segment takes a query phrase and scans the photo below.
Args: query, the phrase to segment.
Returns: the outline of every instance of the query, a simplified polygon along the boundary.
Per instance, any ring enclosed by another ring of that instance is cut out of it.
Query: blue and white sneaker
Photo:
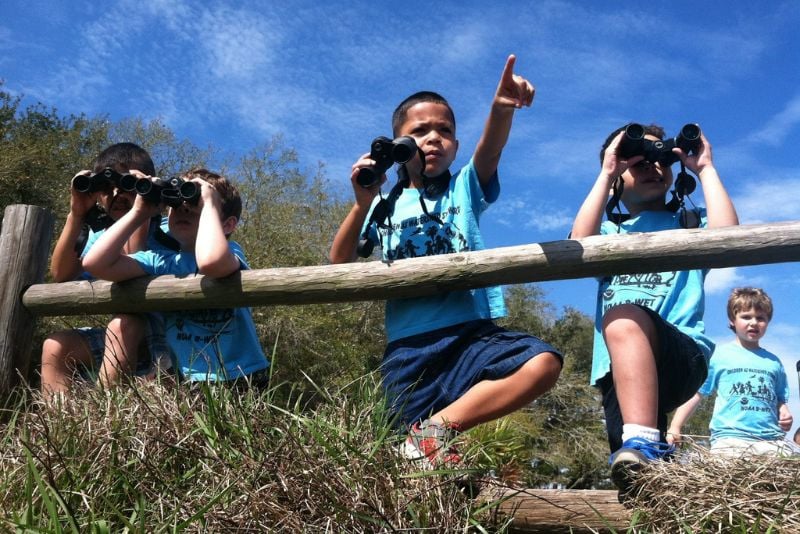
[[[620,500],[627,496],[632,487],[636,473],[646,464],[654,461],[667,460],[671,458],[675,450],[674,446],[666,443],[654,441],[642,438],[634,437],[625,441],[620,448],[610,456],[609,463],[611,467],[611,479],[619,489]]]

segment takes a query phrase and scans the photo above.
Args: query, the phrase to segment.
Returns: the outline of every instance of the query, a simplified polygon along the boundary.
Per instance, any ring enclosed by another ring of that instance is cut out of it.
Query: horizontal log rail
[[[495,517],[497,525],[510,522],[508,530],[515,533],[565,534],[608,532],[626,532],[631,526],[632,515],[630,509],[619,503],[617,490],[573,490],[490,488],[482,490],[478,498],[487,505],[489,512]]]
[[[800,257],[800,222],[791,222],[737,226],[713,229],[694,229],[620,235],[598,236],[453,254],[406,259],[387,264],[375,261],[307,267],[248,270],[224,279],[212,279],[200,275],[181,277],[169,276],[145,277],[120,283],[92,281],[32,285],[23,293],[22,304],[33,314],[42,316],[87,314],[269,305],[292,305],[414,297],[445,291],[498,285],[602,276],[617,273],[642,273],[695,268],[714,268],[799,261]]]

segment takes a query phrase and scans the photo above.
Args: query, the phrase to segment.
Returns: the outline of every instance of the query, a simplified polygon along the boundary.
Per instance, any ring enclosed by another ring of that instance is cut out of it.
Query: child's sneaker
[[[653,441],[642,438],[634,437],[625,441],[620,449],[615,452],[610,456],[609,463],[611,467],[611,479],[619,489],[620,502],[626,497],[631,489],[636,473],[646,464],[653,461],[668,460],[675,451],[675,447],[666,443]]]
[[[437,423],[426,420],[421,423],[417,422],[411,427],[407,438],[400,449],[401,454],[408,459],[422,461],[426,468],[433,468],[440,465],[451,466],[461,463],[462,459],[453,443],[460,431],[460,425],[453,423]]]

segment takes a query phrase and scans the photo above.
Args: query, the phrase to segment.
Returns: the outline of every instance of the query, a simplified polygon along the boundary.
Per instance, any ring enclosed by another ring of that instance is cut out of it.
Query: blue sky
[[[608,132],[629,121],[662,124],[671,135],[687,122],[698,122],[712,144],[717,167],[744,223],[800,220],[800,75],[800,3],[795,1],[755,2],[700,2],[458,1],[446,2],[288,1],[283,2],[158,0],[76,1],[5,0],[0,8],[0,74],[6,90],[55,107],[62,113],[161,119],[180,136],[201,145],[212,144],[234,154],[252,149],[280,133],[311,170],[321,161],[337,192],[350,197],[347,179],[351,165],[377,135],[390,135],[390,114],[398,102],[413,92],[427,88],[445,94],[455,110],[461,149],[456,164],[465,164],[480,134],[505,59],[510,52],[518,56],[516,71],[537,86],[533,108],[518,111],[500,166],[502,196],[481,221],[487,243],[494,247],[564,239],[582,200],[598,172],[598,149]],[[783,357],[790,378],[793,414],[800,423],[800,402],[795,364],[800,357],[800,330],[797,307],[800,283],[795,264],[715,270],[709,275],[706,320],[709,334],[718,341],[730,340],[724,308],[730,288],[741,285],[762,286],[775,300],[776,316],[762,345]],[[593,315],[594,280],[542,283],[557,310],[569,305]],[[692,196],[696,204],[705,204],[699,192]]]

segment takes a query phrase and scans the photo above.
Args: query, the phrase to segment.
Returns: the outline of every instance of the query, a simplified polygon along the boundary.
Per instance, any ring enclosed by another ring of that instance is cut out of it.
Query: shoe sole
[[[638,473],[647,461],[635,453],[623,450],[618,453],[613,462],[611,469],[611,478],[613,482],[619,490],[619,498],[620,502],[627,497],[633,485],[633,481]]]

